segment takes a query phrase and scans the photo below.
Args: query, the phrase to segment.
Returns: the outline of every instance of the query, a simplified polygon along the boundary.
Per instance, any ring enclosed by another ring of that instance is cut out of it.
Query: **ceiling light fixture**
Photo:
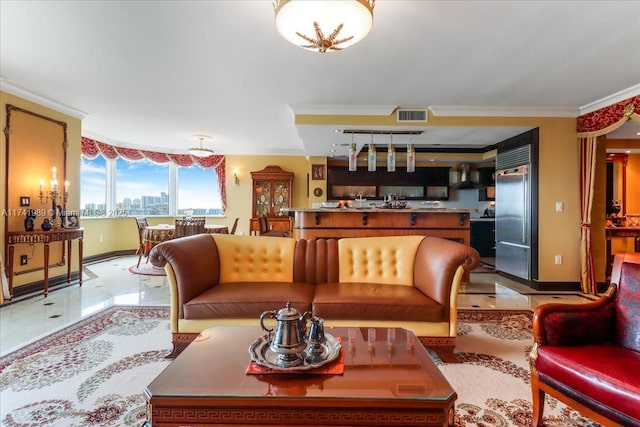
[[[352,171],[357,171],[357,155],[356,146],[354,138],[354,134],[352,134],[351,137],[351,144],[349,145],[348,164],[348,170],[354,172]]]
[[[373,11],[375,0],[331,0],[319,1],[297,0],[275,0],[273,4],[276,17],[276,27],[281,36],[291,43],[308,50],[324,53],[341,50],[354,44],[365,38],[370,31],[373,24]]]
[[[213,139],[209,136],[205,135],[195,135],[199,140],[199,147],[193,147],[188,150],[189,154],[196,157],[208,157],[214,155],[214,151],[210,149],[203,147],[203,139]]]
[[[409,139],[409,144],[407,144],[406,164],[407,172],[411,173],[415,172],[416,156],[415,152],[415,148],[412,139],[412,134],[410,134]]]
[[[390,172],[395,172],[396,170],[396,157],[395,148],[393,144],[393,134],[390,134],[390,141],[388,146],[387,155],[387,171]]]

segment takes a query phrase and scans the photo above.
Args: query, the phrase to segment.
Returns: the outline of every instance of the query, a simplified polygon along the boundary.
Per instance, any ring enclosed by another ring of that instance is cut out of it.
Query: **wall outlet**
[[[557,265],[561,265],[563,261],[562,259],[562,255],[555,255],[555,264]]]
[[[102,234],[100,234],[99,237],[99,242],[100,242],[102,243],[104,239]]]
[[[27,265],[28,261],[28,259],[27,255],[21,255],[20,258],[20,265]]]
[[[559,201],[557,201],[555,206],[556,212],[563,212],[564,206],[563,202]]]

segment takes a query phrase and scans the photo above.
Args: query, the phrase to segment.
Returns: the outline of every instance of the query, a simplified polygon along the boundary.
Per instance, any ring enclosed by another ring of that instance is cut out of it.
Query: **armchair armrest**
[[[611,340],[614,335],[615,321],[615,312],[614,297],[618,286],[612,283],[604,295],[594,302],[583,304],[573,304],[551,303],[544,304],[536,308],[533,315],[533,330],[534,340],[537,345],[571,346],[603,343]]]

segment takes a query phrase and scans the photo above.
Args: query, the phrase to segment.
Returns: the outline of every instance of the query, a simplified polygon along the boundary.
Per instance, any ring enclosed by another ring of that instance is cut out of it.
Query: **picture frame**
[[[312,164],[312,180],[324,180],[325,178],[325,165],[321,164]]]
[[[78,228],[79,226],[79,219],[78,215],[74,214],[71,214],[66,216],[66,222],[65,227],[68,228]]]

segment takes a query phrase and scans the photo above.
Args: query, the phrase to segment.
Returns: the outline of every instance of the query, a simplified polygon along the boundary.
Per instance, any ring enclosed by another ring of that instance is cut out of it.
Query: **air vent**
[[[397,122],[428,122],[428,114],[426,109],[397,109]]]

